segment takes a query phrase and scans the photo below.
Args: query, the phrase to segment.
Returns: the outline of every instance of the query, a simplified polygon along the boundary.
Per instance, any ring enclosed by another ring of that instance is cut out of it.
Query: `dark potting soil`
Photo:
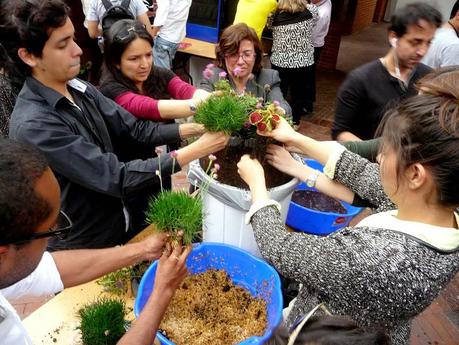
[[[266,302],[260,298],[255,298],[246,290],[233,284],[224,270],[209,270],[203,273],[187,276],[177,290],[169,305],[160,325],[161,332],[177,345],[225,345],[238,343],[252,336],[260,336],[264,334],[267,323],[267,317]]]
[[[244,154],[249,154],[251,158],[255,158],[259,160],[264,169],[267,188],[271,188],[279,186],[286,183],[292,179],[292,177],[279,171],[270,165],[265,158],[267,144],[274,143],[273,139],[257,136],[254,138],[243,140],[236,137],[232,137],[226,148],[214,154],[217,158],[216,162],[222,167],[218,172],[218,177],[217,181],[224,184],[244,189],[248,189],[247,184],[242,180],[237,172],[237,163]],[[201,168],[206,170],[209,164],[209,157],[205,157],[200,160]]]
[[[344,208],[340,202],[322,193],[316,191],[306,190],[298,190],[293,192],[292,199],[293,202],[307,208],[317,210],[323,212],[328,212],[342,214],[346,214],[347,210]]]

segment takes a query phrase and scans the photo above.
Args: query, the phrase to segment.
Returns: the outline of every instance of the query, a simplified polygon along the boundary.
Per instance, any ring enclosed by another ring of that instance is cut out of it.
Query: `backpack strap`
[[[113,5],[109,0],[102,0],[102,3],[105,8],[106,11],[110,9]]]
[[[121,3],[121,7],[122,7],[130,12],[129,8],[131,0],[123,0]],[[136,17],[135,14],[134,17]]]

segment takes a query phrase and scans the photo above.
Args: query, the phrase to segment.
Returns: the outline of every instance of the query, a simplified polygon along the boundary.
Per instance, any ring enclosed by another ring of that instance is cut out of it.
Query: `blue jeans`
[[[171,69],[173,60],[175,56],[177,50],[180,44],[170,42],[164,39],[159,36],[157,36],[154,42],[153,52],[154,64],[156,66],[162,67],[164,68]]]

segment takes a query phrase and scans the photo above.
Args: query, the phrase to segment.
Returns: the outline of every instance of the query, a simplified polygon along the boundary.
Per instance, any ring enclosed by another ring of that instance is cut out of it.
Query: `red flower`
[[[261,122],[257,124],[257,129],[262,132],[263,132],[267,129],[267,125],[265,123]]]
[[[277,114],[273,114],[271,118],[275,123],[279,123],[280,121],[280,116]]]
[[[250,122],[255,125],[259,123],[263,118],[263,117],[260,113],[256,112],[252,112],[250,115]]]

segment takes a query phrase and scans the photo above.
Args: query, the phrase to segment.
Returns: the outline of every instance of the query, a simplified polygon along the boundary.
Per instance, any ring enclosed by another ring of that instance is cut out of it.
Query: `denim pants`
[[[164,39],[159,36],[157,36],[154,42],[153,52],[154,64],[156,66],[162,67],[164,68],[171,69],[173,60],[179,45],[178,43],[173,43],[168,41]]]

